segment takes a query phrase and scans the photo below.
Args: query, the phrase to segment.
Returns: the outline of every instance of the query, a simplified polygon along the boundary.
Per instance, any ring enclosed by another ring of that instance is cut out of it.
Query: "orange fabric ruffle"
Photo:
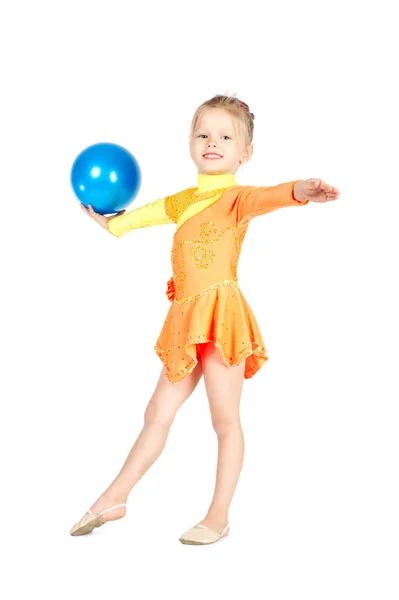
[[[171,383],[177,383],[194,370],[197,363],[197,344],[212,342],[218,347],[223,361],[226,365],[235,366],[244,360],[246,361],[244,377],[247,379],[252,377],[268,359],[261,333],[257,322],[238,286],[225,284],[197,295],[193,298],[179,302],[173,301],[154,349],[164,364],[166,374]],[[173,282],[169,279],[167,297],[174,295]]]

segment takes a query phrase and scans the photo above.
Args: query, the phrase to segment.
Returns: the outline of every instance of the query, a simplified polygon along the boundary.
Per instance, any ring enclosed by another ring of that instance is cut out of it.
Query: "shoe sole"
[[[225,538],[230,534],[228,533],[215,540],[212,542],[203,542],[188,540],[183,538],[179,538],[179,540],[182,544],[191,545],[207,545],[215,543],[220,541]]]

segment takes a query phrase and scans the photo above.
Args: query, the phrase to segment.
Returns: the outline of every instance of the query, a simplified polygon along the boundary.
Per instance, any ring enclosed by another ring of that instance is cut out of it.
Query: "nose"
[[[216,147],[216,143],[211,140],[209,140],[207,145],[209,146],[207,147],[211,146]]]

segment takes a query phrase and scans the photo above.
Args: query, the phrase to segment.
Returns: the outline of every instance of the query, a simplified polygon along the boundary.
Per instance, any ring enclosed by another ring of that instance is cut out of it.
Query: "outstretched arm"
[[[323,202],[335,200],[339,197],[339,190],[319,179],[296,180],[289,182],[267,187],[243,186],[236,186],[229,189],[223,194],[224,202],[227,204],[228,210],[233,216],[237,225],[241,226],[245,225],[256,216],[262,215],[273,211],[279,208],[298,205],[307,205],[310,201],[317,202]]]
[[[240,226],[245,225],[255,217],[268,213],[283,207],[308,204],[309,200],[300,201],[296,196],[297,186],[301,180],[295,180],[290,182],[280,184],[273,186],[243,186],[233,187],[225,192],[226,197],[230,195],[232,197],[225,200],[230,200],[231,204],[230,210],[233,212],[236,223]]]

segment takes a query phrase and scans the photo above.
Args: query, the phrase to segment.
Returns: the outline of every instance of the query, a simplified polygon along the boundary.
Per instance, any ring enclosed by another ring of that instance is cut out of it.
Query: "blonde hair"
[[[190,131],[190,139],[200,116],[207,108],[221,108],[227,111],[240,122],[244,126],[245,138],[247,145],[251,144],[253,139],[254,123],[254,115],[249,110],[248,106],[233,95],[217,95],[202,103],[195,112],[192,121]]]

